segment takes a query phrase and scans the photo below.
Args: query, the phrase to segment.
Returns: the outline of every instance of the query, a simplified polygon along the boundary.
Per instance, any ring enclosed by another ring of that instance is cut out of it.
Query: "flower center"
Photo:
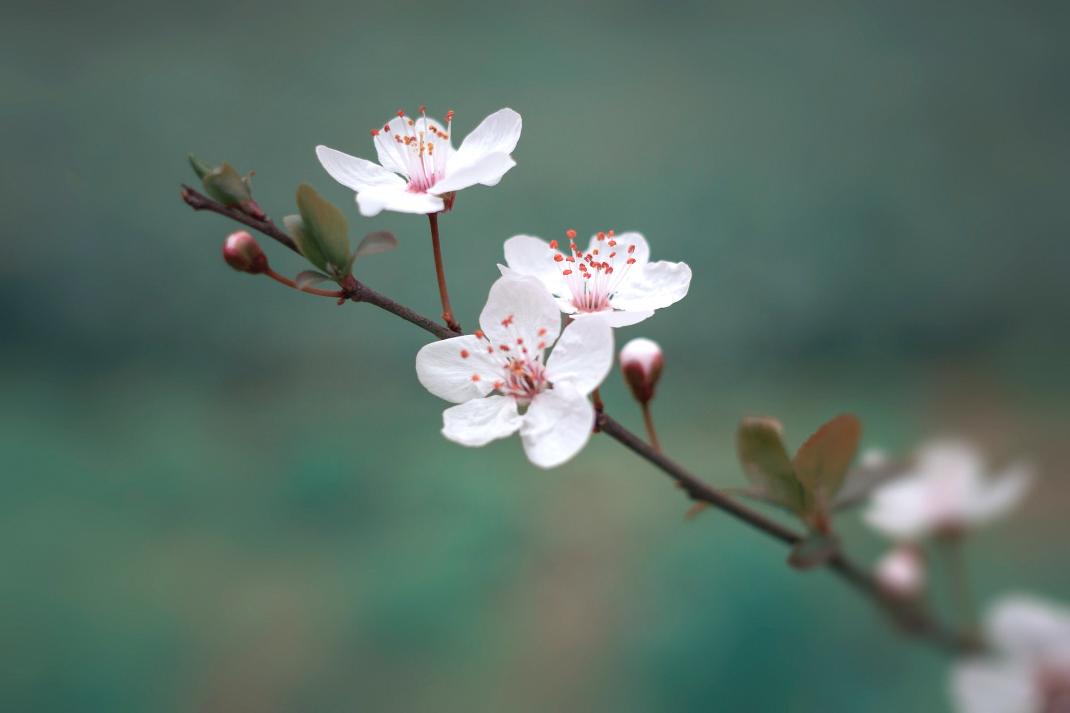
[[[408,179],[408,191],[418,193],[426,193],[435,183],[444,177],[449,156],[452,151],[451,134],[453,111],[448,111],[445,117],[445,127],[427,116],[425,106],[420,106],[420,119],[407,118],[403,109],[397,112],[400,122],[387,123],[381,129],[372,129],[372,137],[378,137],[382,132],[387,142],[393,142],[397,157]]]
[[[579,312],[590,313],[613,309],[611,301],[620,284],[636,260],[633,256],[636,245],[619,243],[612,230],[598,233],[591,249],[586,254],[579,250],[575,242],[576,231],[571,229],[565,232],[570,244],[566,255],[558,251],[558,243],[555,239],[550,242],[551,251],[571,294],[571,302]]]
[[[532,349],[516,329],[513,315],[509,315],[500,322],[510,333],[508,343],[495,344],[481,329],[474,334],[481,342],[493,364],[489,373],[474,372],[470,377],[473,382],[490,380],[494,391],[514,398],[522,404],[528,404],[539,393],[553,386],[547,377],[543,356],[547,345],[545,339],[548,329],[543,326],[534,331],[536,339]],[[460,354],[463,359],[468,359],[471,355],[466,349],[462,349]]]

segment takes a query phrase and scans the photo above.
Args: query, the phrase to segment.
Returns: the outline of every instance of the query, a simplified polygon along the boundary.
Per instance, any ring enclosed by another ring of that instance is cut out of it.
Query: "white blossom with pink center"
[[[986,618],[986,634],[992,650],[988,655],[975,657],[957,665],[951,679],[952,694],[958,711],[962,713],[1065,713],[1070,710],[1070,608],[1027,595],[1013,595],[1003,599],[992,608]]]
[[[561,316],[556,303],[536,278],[510,274],[494,282],[479,320],[481,329],[475,333],[428,344],[417,354],[416,367],[419,380],[433,395],[458,404],[443,411],[444,436],[465,446],[481,446],[519,431],[527,457],[536,465],[547,469],[562,464],[579,452],[589,439],[594,422],[594,409],[587,397],[603,381],[613,362],[613,330],[602,319],[578,320],[561,330]]]
[[[561,251],[556,240],[546,242],[536,237],[521,235],[506,240],[504,251],[507,266],[500,266],[503,274],[515,273],[537,277],[556,299],[561,311],[577,319],[598,314],[615,328],[635,324],[651,316],[655,310],[673,304],[687,295],[692,272],[687,264],[664,261],[650,262],[650,248],[641,233],[628,232],[617,235],[612,231],[598,233],[592,237],[586,251],[581,251],[575,242],[576,231],[568,230],[568,247]]]
[[[1007,512],[1019,502],[1027,490],[1031,478],[1027,468],[1021,464],[1014,465],[999,477],[986,477],[984,462],[978,451],[969,444],[956,441],[936,441],[922,449],[911,472],[892,480],[875,491],[864,518],[869,525],[890,537],[900,540],[915,540],[935,533],[958,531],[984,524]]]
[[[456,151],[451,144],[453,111],[447,112],[444,125],[426,116],[426,109],[421,106],[419,118],[413,119],[400,110],[397,116],[372,133],[379,164],[320,145],[316,147],[317,156],[325,170],[337,181],[355,191],[359,211],[366,216],[373,216],[384,210],[421,214],[437,213],[451,208],[456,191],[478,184],[494,187],[515,163],[510,154],[518,142],[522,127],[521,115],[506,107],[485,118],[464,140]]]

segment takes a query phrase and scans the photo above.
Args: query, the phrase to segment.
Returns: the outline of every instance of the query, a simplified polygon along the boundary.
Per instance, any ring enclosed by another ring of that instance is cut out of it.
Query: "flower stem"
[[[655,428],[650,407],[650,401],[648,400],[641,405],[645,426],[650,443],[656,452],[661,453],[662,451],[658,437]]]
[[[264,272],[267,276],[284,285],[293,289],[315,295],[336,298],[342,298],[346,296],[346,292],[339,290],[326,290],[310,287],[301,288],[292,280],[278,273],[269,267]]]
[[[462,332],[460,325],[454,318],[447,288],[440,242],[437,213],[428,213],[436,271],[441,303],[443,311],[442,316],[444,322],[450,329],[456,332]]]

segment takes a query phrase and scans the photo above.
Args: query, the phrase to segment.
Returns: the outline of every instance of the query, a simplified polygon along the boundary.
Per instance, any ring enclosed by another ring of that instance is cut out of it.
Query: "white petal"
[[[1031,483],[1031,473],[1023,464],[1012,468],[1002,475],[981,485],[966,507],[966,517],[972,524],[982,524],[990,521],[1011,510],[1023,498]]]
[[[441,198],[425,193],[417,193],[409,191],[403,181],[397,185],[380,187],[362,190],[356,195],[357,204],[362,215],[369,217],[378,215],[383,209],[397,212],[419,214],[424,214],[440,212],[444,209],[444,204]]]
[[[405,186],[405,181],[384,167],[367,160],[352,156],[319,144],[316,148],[317,157],[324,169],[338,182],[358,192],[371,188],[391,186]]]
[[[1042,661],[1065,656],[1070,649],[1070,609],[1029,595],[1015,594],[1003,598],[991,609],[986,619],[989,637],[997,648],[1015,658],[1030,661]]]
[[[643,321],[654,314],[654,310],[631,311],[615,310],[610,309],[602,312],[594,313],[583,313],[572,315],[576,319],[588,316],[601,318],[610,326],[616,328],[624,327],[633,325]]]
[[[395,116],[385,125],[389,130],[384,129],[374,136],[373,140],[377,153],[378,160],[383,167],[407,177],[408,173],[408,162],[404,153],[406,149],[399,145],[396,136],[405,136],[407,131],[407,119]]]
[[[582,449],[590,437],[594,422],[594,410],[589,401],[566,382],[537,395],[524,416],[520,432],[525,452],[533,464],[543,468],[551,468],[566,462]]]
[[[508,108],[504,108],[485,118],[464,140],[450,161],[459,167],[468,166],[475,163],[487,155],[494,153],[510,154],[515,148],[521,134],[522,120],[518,113]]]
[[[434,183],[430,190],[439,195],[463,189],[479,183],[488,186],[493,186],[500,182],[503,175],[517,164],[507,153],[493,153],[484,156],[473,163],[456,168],[451,164],[447,164],[447,172],[443,179]]]
[[[583,395],[587,395],[601,384],[612,366],[614,354],[612,330],[603,318],[576,319],[564,329],[546,364],[547,377],[556,387],[565,381]]]
[[[431,393],[446,400],[459,403],[483,396],[491,391],[500,369],[487,353],[485,343],[470,334],[427,344],[421,348],[416,357],[416,370],[419,381]],[[474,375],[480,379],[473,380]]]
[[[486,304],[478,320],[482,330],[495,347],[507,346],[512,352],[527,348],[531,357],[536,356],[535,351],[539,343],[552,344],[560,332],[560,312],[554,299],[537,278],[511,273],[498,279],[491,287]]]
[[[504,248],[504,255],[507,265],[517,273],[538,278],[553,294],[559,296],[569,293],[560,269],[553,256],[558,253],[550,248],[548,243],[536,237],[524,235],[517,235],[505,241]]]
[[[922,478],[916,477],[901,478],[877,489],[868,508],[863,514],[863,518],[867,524],[894,539],[911,540],[923,536],[934,526],[931,510],[928,503],[928,485]]]
[[[450,440],[468,446],[482,446],[494,440],[506,437],[517,431],[521,424],[521,417],[518,413],[515,398],[499,395],[478,398],[447,409],[443,413],[443,435]]]
[[[951,688],[956,710],[960,713],[1032,713],[1039,710],[1039,697],[1034,688],[1031,672],[1027,669],[1013,664],[999,664],[982,660],[973,660],[957,665],[952,673]]]
[[[675,263],[664,261],[657,261],[646,265],[628,276],[611,300],[614,308],[627,310],[658,309],[668,306],[682,299],[688,292],[692,274],[690,267],[685,262]]]
[[[618,269],[624,269],[623,264],[625,258],[630,257],[635,259],[631,269],[640,269],[649,262],[650,250],[649,246],[643,235],[634,231],[623,232],[612,237],[606,236],[605,240],[598,240],[598,234],[592,236],[588,245],[587,252],[591,252],[596,248],[603,252],[614,250],[618,253]],[[611,240],[616,241],[616,246],[610,250],[607,244]],[[631,253],[627,252],[629,247],[634,245],[634,249]]]

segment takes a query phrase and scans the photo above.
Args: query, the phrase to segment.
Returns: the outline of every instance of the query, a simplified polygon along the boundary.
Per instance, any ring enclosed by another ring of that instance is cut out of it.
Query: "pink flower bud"
[[[904,598],[915,598],[921,595],[926,585],[926,570],[921,554],[913,545],[900,545],[883,556],[876,565],[875,576],[881,587],[890,594]]]
[[[223,256],[228,265],[238,271],[253,274],[263,273],[268,267],[268,262],[267,258],[254,238],[246,231],[238,231],[228,235],[223,248]]]
[[[656,385],[660,377],[663,364],[662,352],[657,342],[644,338],[636,338],[628,342],[620,351],[620,360],[622,374],[637,401],[644,405],[654,397]]]

